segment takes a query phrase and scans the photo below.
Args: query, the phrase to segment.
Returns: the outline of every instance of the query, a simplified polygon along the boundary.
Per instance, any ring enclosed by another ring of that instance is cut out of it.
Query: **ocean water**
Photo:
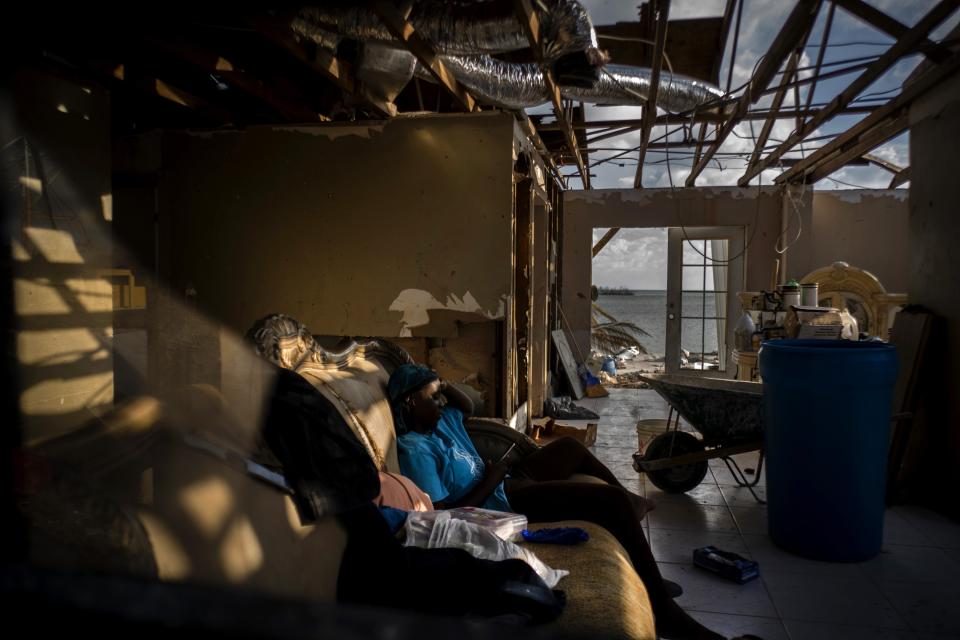
[[[666,305],[667,301],[666,291],[648,290],[635,290],[633,295],[600,295],[597,304],[605,311],[621,321],[632,322],[647,332],[651,336],[641,336],[640,341],[650,353],[661,355],[665,352]],[[701,320],[685,320],[681,328],[681,347],[691,352],[698,353],[702,352],[709,353],[717,350],[717,324],[715,320],[706,320],[706,331],[701,331]],[[715,294],[709,292],[704,296],[700,294],[688,292],[683,294],[683,306],[686,313],[712,317],[716,315],[716,303]]]

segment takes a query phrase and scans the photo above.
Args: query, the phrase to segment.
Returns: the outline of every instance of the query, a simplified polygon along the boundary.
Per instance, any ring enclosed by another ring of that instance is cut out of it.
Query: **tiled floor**
[[[781,550],[767,537],[766,507],[757,503],[746,489],[738,488],[722,460],[713,460],[706,478],[695,490],[679,495],[664,493],[631,468],[631,454],[637,449],[636,419],[666,417],[667,405],[651,390],[612,389],[609,399],[584,399],[577,402],[601,415],[594,453],[609,466],[626,487],[654,500],[658,506],[646,519],[648,538],[664,576],[683,585],[685,592],[677,601],[700,621],[726,636],[750,633],[766,640],[863,639],[930,640],[937,638],[960,638],[960,525],[920,507],[897,507],[887,510],[882,554],[866,563],[843,564],[812,561]],[[740,586],[693,567],[691,560],[692,549],[709,544],[733,551],[759,561],[762,578]],[[756,453],[737,456],[742,467],[756,467]],[[763,478],[758,491],[763,498]]]

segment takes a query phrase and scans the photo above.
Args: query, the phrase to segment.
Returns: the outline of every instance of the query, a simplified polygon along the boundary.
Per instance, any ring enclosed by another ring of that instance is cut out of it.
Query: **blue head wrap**
[[[387,384],[387,391],[393,415],[395,429],[398,436],[407,433],[409,429],[405,423],[402,403],[411,394],[419,390],[428,384],[439,378],[437,373],[425,366],[416,364],[404,364],[394,371]]]

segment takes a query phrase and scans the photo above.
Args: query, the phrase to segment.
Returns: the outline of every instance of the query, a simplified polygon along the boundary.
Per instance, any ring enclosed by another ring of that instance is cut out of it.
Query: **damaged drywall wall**
[[[388,310],[402,313],[400,320],[401,329],[398,337],[411,337],[413,328],[423,327],[431,324],[431,311],[439,310],[452,311],[468,314],[476,314],[488,319],[503,319],[505,308],[505,294],[501,299],[498,306],[495,310],[484,310],[468,290],[462,297],[452,294],[448,296],[445,303],[440,302],[428,291],[417,289],[405,289],[399,293],[396,299],[391,304]]]
[[[160,261],[168,263],[170,288],[237,331],[244,331],[255,319],[274,311],[298,316],[314,333],[327,335],[416,336],[453,336],[461,323],[503,319],[511,282],[513,117],[505,114],[404,118],[376,124],[258,127],[206,136],[169,132],[162,137],[162,179],[159,190],[162,247]]]
[[[791,277],[801,278],[808,273],[837,261],[843,261],[873,273],[889,292],[904,293],[908,291],[909,281],[908,269],[910,252],[909,243],[908,189],[892,190],[842,190],[813,192],[812,206],[804,215],[802,232],[789,251],[788,262]]]

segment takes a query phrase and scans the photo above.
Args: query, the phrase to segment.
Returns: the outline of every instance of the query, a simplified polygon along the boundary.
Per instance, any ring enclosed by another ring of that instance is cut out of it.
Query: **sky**
[[[656,290],[666,287],[666,230],[623,229],[594,260],[594,284]],[[732,88],[738,87],[749,79],[758,60],[767,50],[795,4],[790,0],[744,0],[744,10],[735,58],[731,31],[719,75],[724,86],[733,59]],[[882,54],[895,40],[837,7],[823,64]],[[690,171],[689,155],[682,149],[670,150],[670,173],[666,166],[667,154],[648,152],[642,180],[645,188],[668,187],[681,187]],[[872,165],[844,167],[816,184],[814,189],[887,188],[893,175],[887,170]],[[915,54],[902,59],[857,97],[861,104],[875,106],[896,95],[901,85],[923,57]],[[636,167],[636,152],[611,162],[591,167],[593,188],[632,188]],[[637,20],[637,0],[580,0],[590,13],[595,26]],[[937,0],[865,0],[907,26],[912,26],[936,5]],[[747,164],[741,158],[719,157],[699,175],[697,186],[735,185]],[[672,0],[670,19],[721,16],[724,10],[725,0]],[[909,166],[909,136],[906,132],[870,152],[900,167]],[[828,102],[863,71],[859,71],[819,82],[813,97],[814,105]],[[810,34],[800,67],[813,66],[817,58],[829,2],[825,2]],[[740,123],[721,147],[720,152],[736,153],[749,152],[755,148],[749,123]],[[592,164],[639,145],[640,132],[634,132],[601,142],[612,151],[591,153]],[[587,105],[587,121],[641,117],[640,107],[598,107]],[[858,115],[833,118],[811,134],[809,138],[841,133],[864,116]],[[783,118],[775,124],[768,144],[781,142],[792,133],[796,122]],[[960,12],[956,12],[931,33],[931,40],[941,40],[960,20]],[[769,185],[782,169],[775,166],[750,183]],[[753,109],[767,107],[772,99],[768,96],[753,104]],[[582,189],[579,177],[569,180],[569,189]],[[829,140],[804,144],[806,153]],[[793,106],[793,92],[789,90],[784,109]],[[532,113],[550,113],[548,106],[527,110]],[[653,129],[651,139],[664,134],[663,127]],[[753,123],[753,135],[759,135],[762,122]],[[800,94],[801,104],[807,100],[805,87]],[[594,234],[596,240],[606,231],[597,229]],[[574,167],[568,166],[564,173],[576,174]],[[800,150],[785,157],[801,157]],[[779,81],[779,75],[770,83],[774,87]]]

